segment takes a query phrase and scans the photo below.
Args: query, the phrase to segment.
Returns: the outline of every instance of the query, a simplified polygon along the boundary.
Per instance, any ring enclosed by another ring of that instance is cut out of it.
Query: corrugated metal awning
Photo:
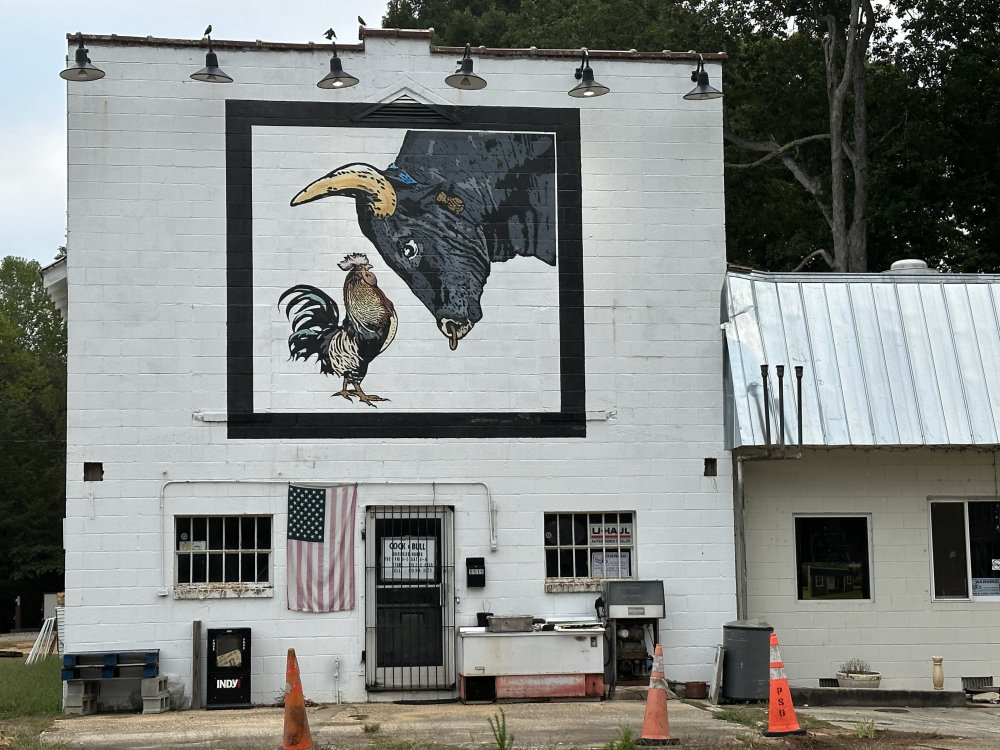
[[[722,313],[726,344],[725,386],[728,448],[765,445],[763,382],[760,365],[769,364],[772,443],[777,442],[778,396],[775,365],[784,365],[785,443],[798,443],[794,366],[803,365],[802,443],[813,446],[920,446],[994,445],[1000,442],[1000,276],[928,273],[844,274],[779,274],[729,272],[726,277]]]

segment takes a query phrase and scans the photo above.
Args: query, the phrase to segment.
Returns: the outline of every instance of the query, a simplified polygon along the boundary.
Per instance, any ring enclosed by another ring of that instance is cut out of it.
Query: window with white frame
[[[964,599],[986,597],[1000,597],[1000,502],[995,499],[963,500],[931,500],[930,507],[932,571],[934,599]]]
[[[816,515],[812,516],[794,516],[797,581],[797,599],[802,600],[871,599],[870,542],[870,520],[868,516]]]
[[[179,516],[175,518],[176,591],[204,591],[210,588],[223,591],[227,588],[243,593],[249,590],[260,592],[271,587],[272,517],[268,515],[236,515],[230,516]]]
[[[566,578],[633,578],[635,574],[633,526],[634,512],[592,512],[588,513],[546,513],[544,517],[544,538],[546,565],[546,577],[551,579]]]

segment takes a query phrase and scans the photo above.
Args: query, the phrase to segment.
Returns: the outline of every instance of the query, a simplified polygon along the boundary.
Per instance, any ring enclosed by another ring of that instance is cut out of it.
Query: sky
[[[200,40],[206,25],[213,24],[212,39],[327,43],[323,33],[332,26],[340,43],[350,44],[358,42],[359,15],[372,27],[380,27],[387,0],[245,0],[217,5],[189,0],[146,2],[142,0],[0,0],[0,18],[4,31],[0,47],[0,70],[7,71],[0,120],[0,257],[17,256],[49,264],[66,241],[66,83],[58,74],[66,65],[68,46],[65,34],[144,36]]]

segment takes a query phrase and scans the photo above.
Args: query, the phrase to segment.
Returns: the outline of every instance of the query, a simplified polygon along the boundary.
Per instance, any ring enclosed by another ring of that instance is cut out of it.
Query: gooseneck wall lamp
[[[575,70],[575,78],[581,82],[568,92],[569,96],[580,98],[590,98],[600,96],[610,92],[609,88],[595,81],[593,72],[589,64],[589,54],[587,49],[583,47],[581,66]]]
[[[709,78],[707,73],[704,69],[703,57],[699,54],[699,61],[697,67],[691,74],[691,80],[697,84],[695,88],[682,97],[686,100],[704,100],[721,98],[723,93],[709,84]]]
[[[330,72],[317,83],[317,87],[325,89],[338,89],[350,87],[359,83],[359,79],[345,72],[337,52],[335,31],[331,28],[325,32],[326,38],[331,41],[332,49],[332,56],[330,60]]]
[[[78,47],[75,52],[75,63],[58,74],[64,79],[70,81],[91,81],[100,79],[105,76],[105,72],[92,64],[88,56],[88,51],[84,46],[84,42],[82,33],[78,32],[77,37]]]
[[[448,85],[461,90],[478,90],[486,87],[487,81],[473,72],[473,61],[471,57],[471,45],[467,43],[465,47],[464,55],[462,59],[458,61],[458,68],[456,72],[446,77],[445,81]]]
[[[233,78],[228,75],[219,67],[217,55],[213,50],[210,35],[212,28],[211,24],[206,28],[204,36],[207,40],[208,46],[208,51],[206,55],[206,63],[205,67],[189,76],[193,79],[202,82],[217,83],[229,83],[233,82]]]

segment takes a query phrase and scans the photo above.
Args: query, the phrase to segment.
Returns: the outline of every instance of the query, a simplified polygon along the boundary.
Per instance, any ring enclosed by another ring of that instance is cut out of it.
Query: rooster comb
[[[344,271],[348,271],[356,267],[365,266],[370,267],[369,261],[366,255],[361,253],[355,253],[345,257],[344,260],[338,263],[339,268]]]

